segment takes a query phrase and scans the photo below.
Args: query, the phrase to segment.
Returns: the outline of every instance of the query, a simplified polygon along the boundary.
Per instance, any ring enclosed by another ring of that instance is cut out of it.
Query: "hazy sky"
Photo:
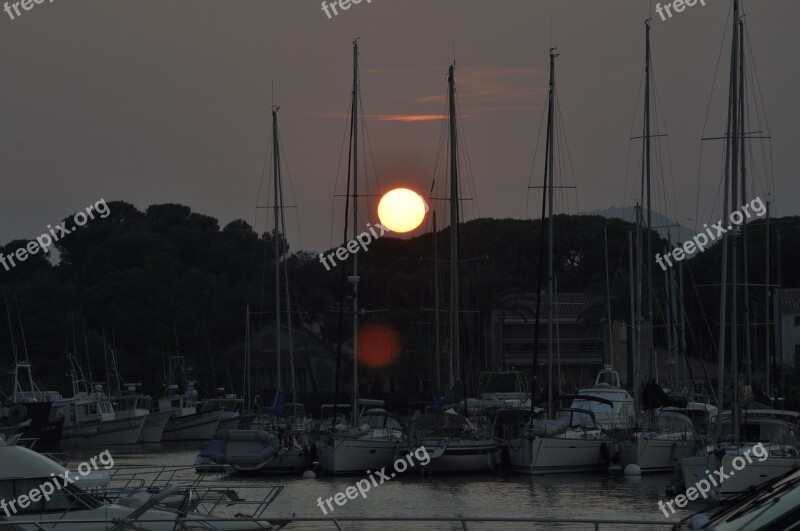
[[[382,188],[405,184],[427,193],[436,161],[448,66],[456,56],[456,78],[478,209],[482,217],[525,217],[526,196],[546,92],[549,40],[558,47],[557,72],[559,99],[573,167],[578,211],[632,205],[639,145],[628,138],[640,134],[638,94],[643,67],[644,19],[651,15],[655,80],[669,145],[671,170],[655,203],[691,228],[698,204],[700,222],[719,219],[720,142],[700,142],[700,138],[723,134],[729,51],[730,0],[707,0],[662,22],[647,0],[375,0],[357,5],[329,20],[317,0],[57,0],[40,4],[13,20],[0,11],[1,134],[2,177],[0,241],[37,236],[50,224],[100,199],[129,201],[142,209],[153,203],[178,202],[220,219],[222,225],[238,217],[252,222],[270,130],[271,85],[274,81],[285,154],[298,208],[299,234],[294,215],[289,215],[291,246],[317,250],[331,246],[331,217],[340,223],[342,201],[333,196],[351,86],[353,37],[360,37],[362,90],[372,152]],[[792,172],[800,165],[797,96],[800,92],[799,31],[800,3],[795,0],[761,0],[743,2],[771,134],[777,215],[799,213],[800,184]],[[703,130],[721,47],[722,53],[708,126]],[[753,193],[767,194],[764,177],[755,176]],[[541,169],[537,159],[533,184],[539,184]],[[670,168],[663,138],[664,170]],[[365,224],[376,216],[365,212]]]

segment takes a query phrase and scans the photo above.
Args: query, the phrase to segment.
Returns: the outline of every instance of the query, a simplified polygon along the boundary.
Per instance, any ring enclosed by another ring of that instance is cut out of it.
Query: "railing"
[[[435,517],[369,517],[349,516],[347,517],[273,517],[268,519],[262,518],[193,518],[189,520],[167,519],[146,519],[147,523],[180,523],[184,525],[201,524],[204,529],[214,530],[214,523],[244,522],[255,525],[263,525],[266,530],[269,525],[290,525],[294,523],[308,522],[327,523],[339,530],[343,530],[342,523],[396,522],[397,523],[459,523],[464,530],[468,529],[467,524],[495,523],[518,524],[539,524],[552,526],[554,524],[573,524],[595,529],[618,529],[622,526],[636,526],[651,529],[660,527],[665,528],[673,526],[674,522],[659,520],[628,520],[608,518],[572,518],[550,517],[529,518],[525,517]],[[78,520],[63,521],[25,520],[15,520],[11,523],[4,524],[0,519],[0,531],[10,531],[21,525],[29,525],[41,530],[57,528],[57,524],[72,525],[104,522],[101,520]],[[134,529],[141,529],[140,522],[133,520],[114,520],[106,523],[116,523],[115,530]]]

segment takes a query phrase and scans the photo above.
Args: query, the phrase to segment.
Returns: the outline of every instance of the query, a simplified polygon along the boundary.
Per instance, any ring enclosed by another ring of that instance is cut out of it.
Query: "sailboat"
[[[548,381],[547,418],[542,420],[535,406],[535,400],[531,399],[531,408],[527,415],[517,410],[500,411],[497,418],[502,419],[512,413],[521,421],[527,416],[528,420],[504,441],[509,465],[513,471],[534,475],[540,474],[606,470],[609,466],[612,444],[596,423],[594,413],[586,409],[553,409],[553,370],[553,336],[552,331],[554,298],[553,251],[553,180],[555,104],[555,49],[551,49],[548,101],[547,141],[545,155],[545,185],[543,189],[543,197],[540,236],[539,265],[537,276],[537,305],[535,326],[534,355],[532,366],[533,386],[535,391],[538,366],[539,326],[542,299],[541,280],[545,215],[545,200],[548,205],[548,305],[550,333],[548,333]],[[604,401],[606,399],[586,397],[582,400]]]
[[[358,253],[353,253],[352,258],[352,275],[347,278],[352,285],[353,347],[353,376],[349,425],[335,424],[316,443],[317,456],[321,467],[324,472],[332,474],[362,473],[369,470],[379,470],[392,464],[401,439],[394,431],[373,429],[369,424],[361,424],[358,391],[358,281]],[[358,151],[359,141],[358,134],[359,116],[359,70],[358,63],[359,55],[358,40],[353,41],[353,82],[351,115],[352,183],[352,238],[356,238],[358,230]],[[382,411],[375,411],[373,416],[383,416]],[[337,418],[335,407],[333,419]]]
[[[258,413],[267,417],[257,419],[252,429],[231,430],[222,435],[221,453],[210,458],[215,462],[227,465],[232,472],[238,474],[254,474],[305,471],[311,463],[310,455],[314,442],[310,438],[312,434],[305,430],[307,422],[303,406],[297,402],[292,327],[289,286],[285,260],[281,263],[281,233],[286,235],[278,128],[278,106],[272,106],[273,168],[275,203],[274,213],[275,233],[275,275],[277,391],[273,404]],[[281,264],[284,268],[283,274],[286,297],[292,403],[284,405],[281,362],[282,345],[281,340]]]
[[[490,434],[486,434],[468,418],[469,403],[464,401],[464,415],[460,415],[453,410],[441,411],[442,402],[439,360],[439,340],[435,345],[437,364],[436,370],[437,378],[436,399],[433,412],[420,416],[411,423],[408,449],[423,446],[430,457],[429,463],[423,467],[426,472],[449,473],[462,473],[490,471],[495,469],[501,458],[498,443]],[[453,390],[456,379],[454,372],[462,354],[460,347],[459,314],[459,205],[458,152],[455,92],[455,65],[450,65],[448,75],[449,126],[450,150],[450,195],[449,199],[450,215],[450,298],[449,311],[450,333],[450,383]],[[438,288],[435,297],[438,305]]]
[[[631,398],[629,419],[618,419],[617,429],[636,428],[628,439],[618,441],[620,463],[624,470],[629,465],[636,465],[640,473],[669,472],[673,470],[676,462],[681,458],[694,455],[700,442],[691,421],[687,416],[675,411],[652,411],[647,419],[639,419],[641,394],[645,388],[639,387],[640,379],[639,363],[640,359],[640,342],[635,341],[633,381],[638,393],[635,407]],[[657,372],[652,343],[653,333],[652,292],[651,211],[651,109],[650,105],[651,77],[650,18],[645,23],[645,78],[642,147],[642,201],[644,205],[646,193],[647,216],[648,306],[649,345],[650,355],[652,386],[657,386],[655,380]],[[637,246],[636,276],[637,302],[635,313],[637,323],[635,337],[641,337],[639,331],[641,311],[641,275],[642,245]],[[642,218],[638,206],[636,212],[637,241],[641,244]],[[668,335],[671,344],[672,331],[668,323]],[[626,427],[625,420],[630,423]],[[629,471],[635,472],[635,467]]]
[[[731,273],[731,318],[734,325],[738,325],[737,241],[742,229],[738,227],[723,236],[721,244],[721,279],[718,347],[719,351],[717,399],[719,407],[724,403],[726,342],[730,332],[731,383],[731,410],[726,420],[724,411],[720,413],[716,426],[717,445],[709,447],[702,455],[681,459],[675,466],[685,486],[706,478],[708,469],[715,473],[730,471],[730,478],[714,486],[712,493],[720,499],[746,491],[800,467],[800,455],[795,447],[790,424],[779,418],[747,417],[742,421],[739,401],[738,360],[738,326],[726,327],[726,310],[728,306],[728,267]],[[733,0],[733,18],[727,130],[726,135],[723,213],[728,220],[731,213],[744,198],[736,195],[740,189],[743,195],[747,188],[744,183],[745,155],[744,141],[748,134],[745,129],[744,64],[744,23],[739,0]],[[735,466],[738,461],[747,466]],[[729,244],[732,248],[729,260]]]

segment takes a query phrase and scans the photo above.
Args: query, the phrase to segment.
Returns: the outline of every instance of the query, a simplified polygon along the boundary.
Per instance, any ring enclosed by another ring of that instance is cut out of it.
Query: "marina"
[[[0,31],[0,58],[9,79],[0,144],[8,177],[3,181],[0,262],[0,464],[0,531],[335,529],[642,529],[758,531],[800,530],[800,274],[793,266],[800,252],[795,137],[800,62],[788,58],[800,43],[784,26],[800,9],[784,0],[693,2],[627,4],[618,0],[578,7],[577,0],[331,1],[318,7],[270,0],[219,8],[221,0],[177,0],[146,21],[138,4],[89,1],[83,6],[55,2]],[[6,7],[8,25],[33,6],[28,0]],[[42,152],[31,153],[28,135],[41,139]],[[41,194],[57,177],[61,192]]]

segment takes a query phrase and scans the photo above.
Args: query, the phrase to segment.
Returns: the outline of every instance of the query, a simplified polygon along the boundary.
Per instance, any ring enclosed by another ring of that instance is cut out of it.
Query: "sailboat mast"
[[[448,77],[449,91],[449,128],[450,150],[450,196],[449,200],[450,214],[450,298],[449,302],[450,338],[450,387],[454,387],[456,376],[459,372],[460,354],[460,333],[459,326],[460,322],[459,307],[459,264],[458,241],[459,206],[458,165],[458,150],[455,93],[454,64],[449,67]]]
[[[611,315],[610,288],[608,256],[607,228],[604,224],[604,251],[606,294],[607,323],[609,343],[608,357],[605,363],[612,363],[613,357],[613,337]],[[561,382],[559,374],[559,384]]]
[[[280,235],[279,231],[280,209],[281,207],[279,203],[280,193],[280,165],[278,139],[277,113],[278,107],[273,106],[272,113],[273,157],[274,191],[275,205],[273,210],[274,212],[274,249],[275,275],[276,349],[277,370],[276,391],[279,394],[282,390],[281,344],[281,318],[280,289]]]
[[[550,67],[548,113],[548,135],[549,142],[547,146],[548,184],[548,286],[549,293],[548,298],[548,387],[547,418],[552,419],[552,395],[553,335],[553,307],[555,303],[554,298],[553,255],[553,192],[554,188],[553,177],[554,151],[553,147],[555,142],[553,134],[555,117],[554,113],[555,83],[555,48],[550,48]]]
[[[739,16],[739,0],[734,0],[734,18],[733,43],[731,57],[731,69],[729,89],[728,117],[723,202],[723,213],[726,219],[729,215],[729,192],[731,183],[735,177],[736,167],[736,158],[731,156],[735,149],[736,124],[736,68],[737,44],[738,32],[736,28]],[[717,395],[719,411],[722,412],[724,401],[724,378],[726,331],[727,268],[728,250],[728,238],[725,234],[722,239],[719,323],[719,335],[718,386]],[[737,415],[735,405],[736,386],[734,381],[731,406],[732,412],[734,434],[738,428]],[[717,438],[721,439],[721,423],[718,418],[717,427]],[[735,359],[732,350],[732,373],[735,369]],[[732,314],[735,323],[735,313]]]
[[[750,338],[750,313],[748,259],[747,230],[747,219],[745,216],[742,221],[742,256],[743,278],[743,300],[745,351],[747,374],[747,383],[752,385],[752,364]],[[744,22],[740,20],[739,25],[739,125],[741,142],[743,142],[745,131],[745,109],[744,58]],[[745,150],[743,144],[740,150],[740,163],[741,201],[746,201],[747,194],[746,189],[746,163]]]
[[[765,243],[765,269],[766,273],[765,286],[765,341],[766,375],[766,396],[771,399],[770,360],[770,336],[771,332],[770,319],[770,224],[769,200],[766,204],[766,230]]]
[[[635,405],[634,413],[636,414],[637,425],[640,411],[640,392],[639,381],[640,377],[639,370],[639,358],[637,332],[638,325],[637,306],[635,300],[635,290],[634,286],[639,284],[636,274],[639,270],[634,270],[634,250],[632,229],[628,229],[628,251],[629,273],[630,277],[629,286],[631,321],[630,325],[632,341],[632,371],[633,381],[631,387],[634,391]],[[637,224],[637,235],[638,233],[638,206],[636,210]]]
[[[358,57],[358,40],[353,41],[353,60],[354,68],[353,77],[352,112],[352,121],[351,126],[352,134],[353,158],[353,240],[357,238],[358,206],[358,98],[359,94]],[[357,426],[358,418],[358,289],[358,253],[353,253],[353,274],[352,278],[353,290],[353,383],[352,402],[351,423]]]
[[[653,292],[652,271],[653,254],[652,249],[652,221],[651,198],[651,133],[650,110],[650,74],[651,60],[650,37],[650,18],[646,22],[646,51],[645,74],[645,88],[643,150],[644,148],[643,165],[643,177],[646,181],[647,221],[646,245],[647,249],[647,303],[648,307],[647,314],[650,361],[650,377],[658,382],[658,370],[654,346],[653,325],[652,296]]]
[[[437,221],[435,209],[432,213],[434,254],[434,334],[435,356],[436,370],[435,368],[436,386],[435,391],[441,391],[441,373],[440,350],[440,335],[439,298],[438,244]]]

